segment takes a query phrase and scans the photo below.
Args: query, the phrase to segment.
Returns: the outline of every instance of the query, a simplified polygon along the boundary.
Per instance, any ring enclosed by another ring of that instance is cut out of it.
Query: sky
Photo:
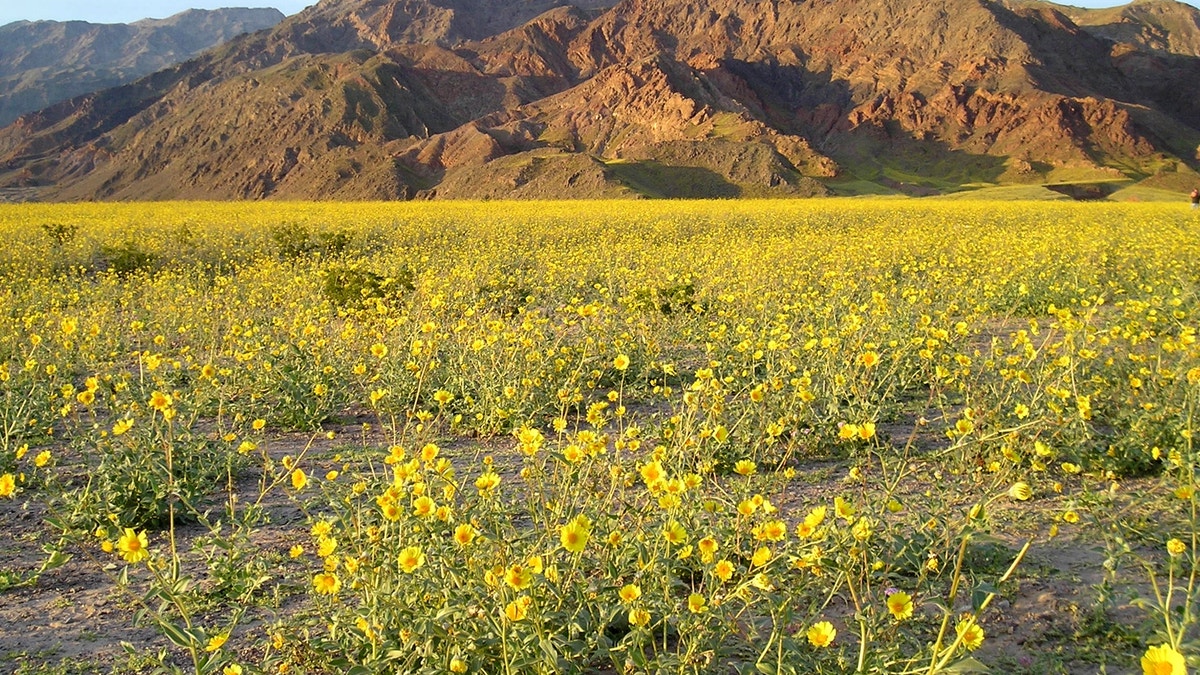
[[[0,0],[0,25],[19,20],[81,20],[96,23],[126,23],[145,18],[164,18],[190,8],[201,9],[212,9],[226,7],[274,7],[287,15],[295,14],[310,5],[316,4],[317,0],[35,0]]]
[[[287,15],[295,14],[310,4],[315,4],[316,0],[36,0],[0,0],[0,25],[19,20],[82,20],[97,23],[125,23],[144,18],[164,18],[189,8],[208,9],[233,6],[275,7]],[[1067,4],[1086,7],[1110,7],[1126,3],[1100,0],[1058,0],[1060,4]],[[1189,0],[1189,4],[1200,6],[1200,0]]]

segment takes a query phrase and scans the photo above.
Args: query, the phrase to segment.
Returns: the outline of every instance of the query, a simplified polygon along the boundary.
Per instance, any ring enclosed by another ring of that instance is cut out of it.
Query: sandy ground
[[[1127,603],[1134,588],[1117,588],[1112,604],[1097,610],[1097,588],[1104,579],[1105,554],[1099,541],[1080,528],[1053,539],[1039,538],[1014,576],[1016,581],[990,608],[983,623],[988,637],[976,656],[996,673],[1132,673],[1142,649],[1135,636],[1145,613]],[[111,575],[118,570],[112,558],[95,549],[66,548],[74,556],[68,564],[45,573],[33,583],[17,585],[0,593],[0,673],[47,673],[139,672],[146,662],[130,656],[121,643],[127,643],[143,656],[169,644],[153,627],[135,626],[136,599],[117,590]],[[46,556],[41,547],[54,537],[39,506],[18,500],[0,500],[0,571],[10,582],[34,574]],[[291,577],[293,592],[300,592],[309,567],[289,560],[285,552],[303,536],[303,514],[281,494],[265,503],[271,522],[254,533],[254,541],[262,550],[276,553],[277,566],[269,572],[281,580]],[[517,462],[507,438],[493,448],[464,440],[449,444],[446,453],[464,466],[476,465],[482,454],[495,454],[498,467],[511,473]],[[847,470],[843,462],[815,462],[798,466],[811,477],[802,490],[816,494],[836,493]],[[312,438],[304,434],[277,435],[269,444],[272,455],[297,454]],[[250,610],[250,619],[239,631],[254,629],[290,607],[285,594],[281,603]],[[333,468],[334,446],[346,441],[316,440],[309,454]],[[1015,532],[1001,535],[996,557],[1010,560],[1024,538]],[[180,549],[186,551],[205,530],[195,524],[179,528]],[[347,426],[341,437],[361,436],[359,427]],[[256,482],[249,477],[241,488],[253,490]]]

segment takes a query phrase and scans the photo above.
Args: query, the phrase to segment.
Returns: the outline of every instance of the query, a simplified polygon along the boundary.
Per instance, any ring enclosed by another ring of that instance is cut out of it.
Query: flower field
[[[0,513],[16,552],[0,559],[0,605],[19,607],[70,574],[90,574],[128,631],[122,654],[67,663],[0,634],[0,657],[25,661],[19,672],[348,673],[756,673],[1183,672],[1200,664],[1200,537],[1193,418],[1200,392],[1200,228],[1194,214],[1176,205],[823,200],[815,201],[361,204],[114,204],[0,205]],[[1081,592],[1069,613],[1071,630],[1017,638],[1013,610],[1066,556]]]

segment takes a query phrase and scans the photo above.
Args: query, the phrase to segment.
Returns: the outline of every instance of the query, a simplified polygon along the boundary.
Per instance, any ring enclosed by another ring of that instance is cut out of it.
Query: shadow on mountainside
[[[655,161],[641,161],[637,162],[609,164],[608,169],[615,177],[635,191],[648,197],[689,199],[706,198],[732,198],[741,196],[742,189],[717,172],[702,167],[665,165]]]
[[[734,98],[768,125],[784,133],[807,138],[814,148],[834,160],[845,174],[882,183],[907,194],[927,194],[930,187],[971,182],[998,182],[1008,169],[1006,157],[974,153],[953,147],[950,143],[925,133],[910,131],[902,117],[896,117],[896,100],[880,97],[873,101],[857,100],[851,82],[833,77],[831,70],[815,71],[771,60],[751,61],[729,59],[721,62],[720,68],[733,77],[716,78],[726,95]],[[883,113],[884,120],[870,117],[875,113]]]
[[[990,6],[1000,24],[1023,38],[1037,61],[1026,68],[1039,88],[1049,92],[1072,97],[1098,96],[1126,103],[1149,106],[1194,129],[1200,129],[1200,58],[1183,55],[1121,49],[1117,44],[1077,29],[1071,49],[1064,49],[1062,38],[1046,28],[1047,24],[1028,20],[1020,14],[995,2]],[[1070,79],[1065,79],[1059,74],[1068,74]]]

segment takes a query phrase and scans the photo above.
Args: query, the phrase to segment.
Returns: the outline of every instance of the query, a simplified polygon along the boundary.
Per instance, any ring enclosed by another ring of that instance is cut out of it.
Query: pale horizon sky
[[[0,0],[0,25],[20,20],[79,20],[97,23],[127,23],[145,18],[164,18],[190,8],[201,9],[211,9],[225,7],[275,7],[286,15],[296,14],[309,5],[316,4],[317,0],[99,0],[40,0],[36,3],[25,0]],[[1099,0],[1075,0],[1057,3],[1092,8],[1119,6],[1128,3]],[[1200,6],[1200,0],[1187,0],[1188,4]]]
[[[77,20],[95,23],[128,23],[146,18],[161,19],[189,9],[212,9],[232,7],[265,8],[274,7],[286,15],[292,15],[315,3],[319,0],[99,0],[40,0],[36,3],[25,0],[0,0],[0,25],[22,20],[49,20],[62,21]]]

